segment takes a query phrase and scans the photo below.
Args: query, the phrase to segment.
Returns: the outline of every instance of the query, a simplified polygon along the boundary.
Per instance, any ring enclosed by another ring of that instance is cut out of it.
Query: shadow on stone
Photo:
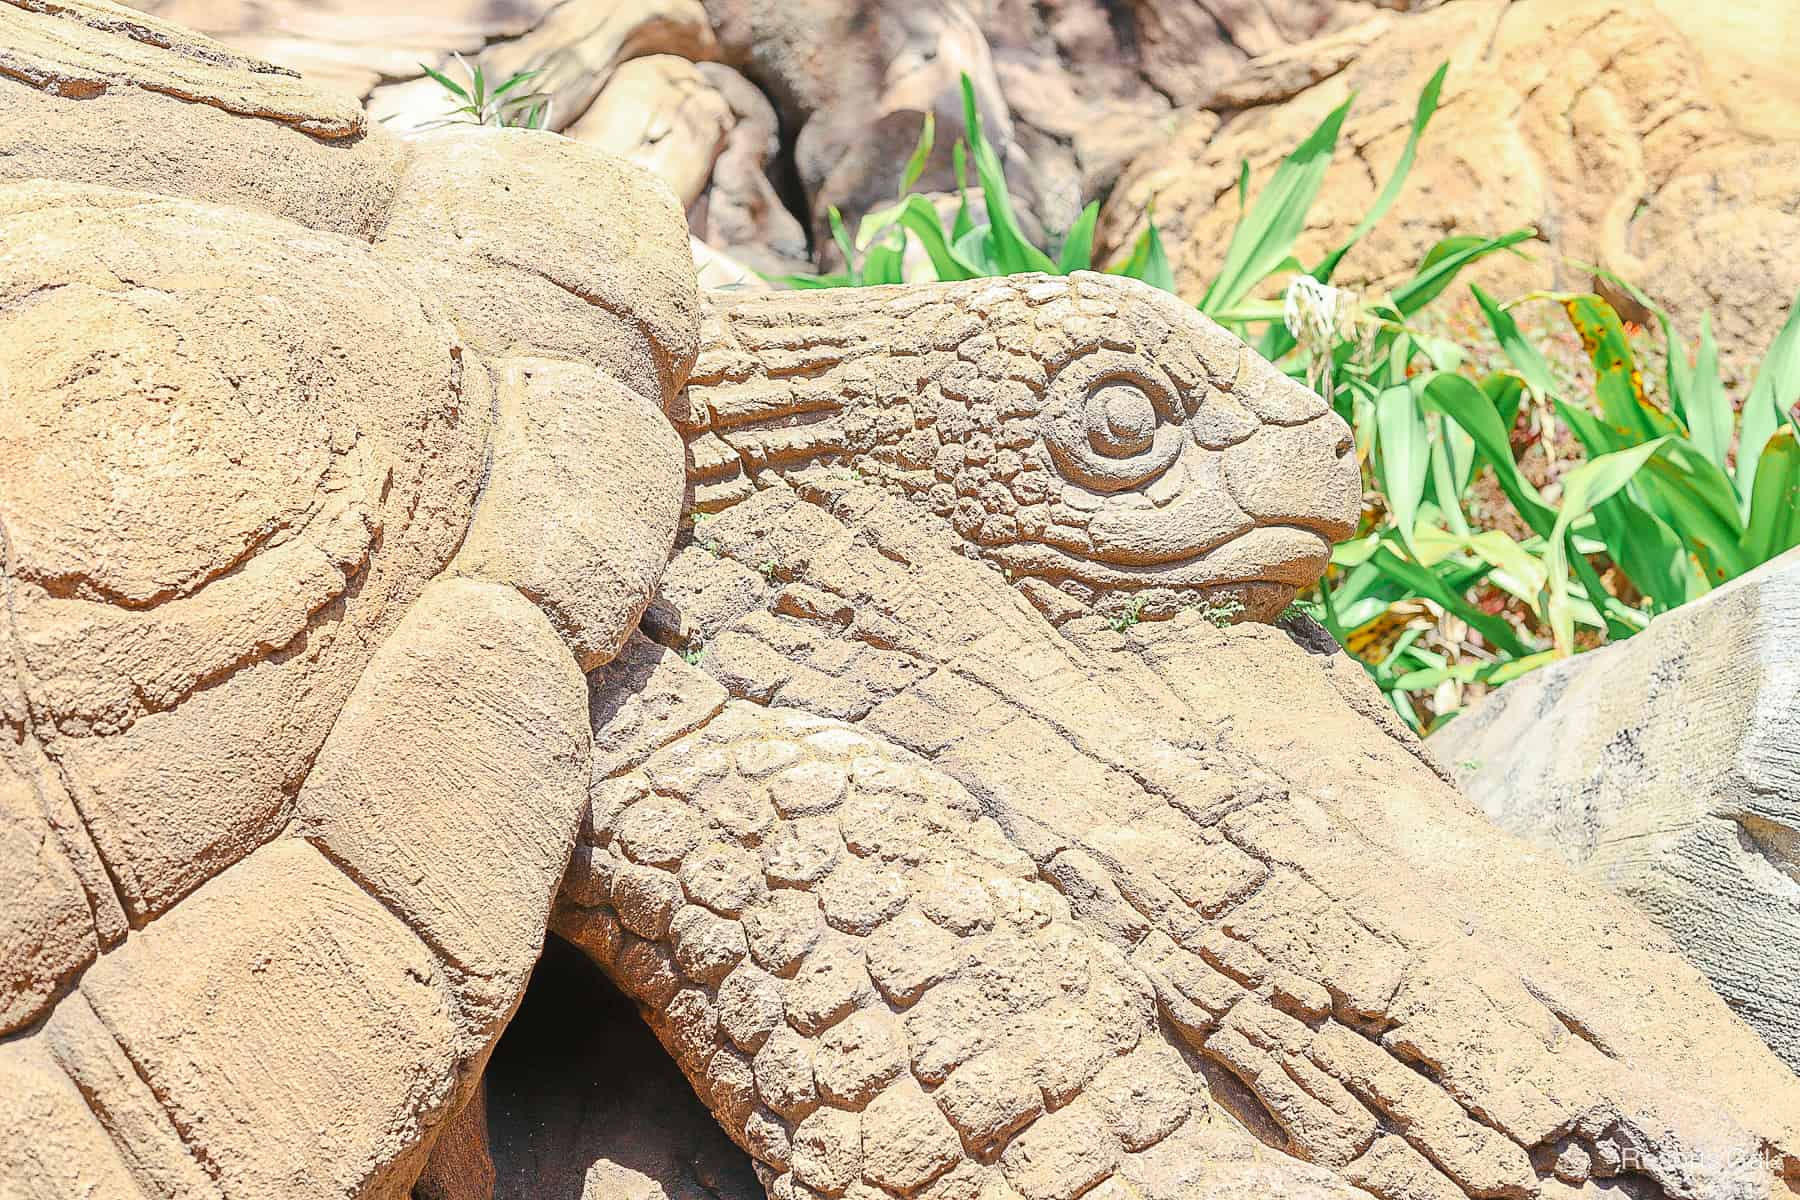
[[[550,935],[519,1011],[495,1049],[487,1071],[490,1144],[496,1172],[495,1200],[763,1200],[748,1158],[720,1130],[631,1004],[580,951]]]

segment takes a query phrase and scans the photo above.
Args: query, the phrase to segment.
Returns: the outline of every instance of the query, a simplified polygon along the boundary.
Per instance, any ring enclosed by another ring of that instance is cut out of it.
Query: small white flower
[[[1328,352],[1332,343],[1348,320],[1354,301],[1350,292],[1320,282],[1309,275],[1302,274],[1295,277],[1286,290],[1284,301],[1284,323],[1289,333],[1307,349],[1315,353]]]

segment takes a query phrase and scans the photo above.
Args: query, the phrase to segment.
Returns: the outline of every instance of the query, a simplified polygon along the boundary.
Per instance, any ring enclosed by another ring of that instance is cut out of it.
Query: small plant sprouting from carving
[[[690,643],[687,647],[680,651],[680,656],[687,665],[698,667],[704,654],[705,646],[703,642],[695,641]]]
[[[1128,602],[1123,610],[1112,619],[1111,627],[1114,632],[1124,633],[1141,622],[1142,618],[1143,598],[1134,596]]]
[[[776,565],[775,561],[771,559],[765,561],[761,566],[760,570],[766,581],[773,582],[775,577]]]
[[[1304,599],[1295,599],[1277,617],[1274,623],[1278,625],[1285,625],[1303,618],[1320,621],[1321,617],[1321,609],[1318,602]]]
[[[458,124],[541,130],[547,127],[552,97],[548,91],[522,93],[516,90],[540,74],[540,70],[520,71],[490,89],[483,69],[479,63],[472,66],[459,54],[454,56],[466,76],[467,84],[460,84],[442,72],[420,63],[420,68],[454,100],[459,101],[444,118],[426,124],[426,129]]]
[[[1233,624],[1243,616],[1245,608],[1242,602],[1234,598],[1229,598],[1218,603],[1205,606],[1200,609],[1201,617],[1217,628],[1224,628]]]

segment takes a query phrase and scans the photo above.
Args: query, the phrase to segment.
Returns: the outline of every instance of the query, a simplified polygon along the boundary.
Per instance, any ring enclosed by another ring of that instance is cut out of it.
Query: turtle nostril
[[[1351,433],[1347,429],[1340,437],[1335,447],[1335,456],[1341,459],[1352,452],[1354,448],[1354,441]]]

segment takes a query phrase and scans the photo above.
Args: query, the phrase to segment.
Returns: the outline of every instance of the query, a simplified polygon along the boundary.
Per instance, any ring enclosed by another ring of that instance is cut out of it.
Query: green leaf
[[[1519,376],[1509,373],[1497,372],[1489,375],[1481,381],[1480,388],[1493,405],[1503,428],[1510,432],[1514,425],[1526,391],[1525,381]]]
[[[1746,543],[1747,552],[1755,563],[1765,562],[1800,543],[1800,447],[1791,423],[1778,428],[1765,443],[1756,472]]]
[[[1513,247],[1536,236],[1536,230],[1527,228],[1513,231],[1495,238],[1455,237],[1442,240],[1427,254],[1415,276],[1393,293],[1393,306],[1401,315],[1410,317],[1422,309],[1445,290],[1465,267],[1490,254]]]
[[[1376,400],[1376,423],[1378,431],[1377,477],[1401,539],[1415,559],[1419,557],[1414,540],[1414,528],[1428,470],[1430,452],[1429,439],[1422,413],[1409,386],[1403,384],[1385,389]]]
[[[1395,202],[1414,163],[1420,139],[1438,106],[1440,94],[1449,65],[1447,61],[1439,67],[1420,94],[1409,135],[1394,169],[1372,208],[1368,211],[1343,244],[1331,251],[1312,273],[1318,281],[1328,283],[1344,257],[1385,215]]]
[[[956,239],[952,248],[957,257],[971,267],[977,277],[989,277],[1007,274],[999,265],[994,252],[991,226],[984,224],[975,227]]]
[[[796,290],[818,290],[832,288],[856,286],[856,281],[846,272],[820,275],[807,275],[797,274],[765,276],[769,282],[783,285]]]
[[[1736,577],[1753,565],[1743,554],[1744,531],[1737,512],[1730,484],[1714,465],[1690,445],[1672,440],[1661,454],[1652,459],[1639,482],[1652,494],[1712,587]],[[1723,514],[1716,506],[1720,484],[1729,507]]]
[[[1568,559],[1571,527],[1598,505],[1625,487],[1646,461],[1666,444],[1668,438],[1657,438],[1614,453],[1594,458],[1562,476],[1563,496],[1556,523],[1547,539],[1549,544],[1546,560],[1549,591],[1547,614],[1557,652],[1563,656],[1573,653],[1573,623],[1567,586]]]
[[[938,212],[930,200],[920,194],[908,197],[901,207],[899,223],[917,237],[931,259],[938,278],[945,281],[967,280],[977,277],[977,271],[957,255],[946,239]]]
[[[897,195],[903,198],[909,193],[922,175],[929,159],[935,141],[935,116],[929,109],[925,114],[922,130],[915,148],[904,169]]]
[[[867,286],[876,286],[903,283],[904,237],[897,235],[898,246],[893,238],[879,242],[868,250],[862,268],[862,283]]]
[[[1780,422],[1800,395],[1800,297],[1797,298],[1786,321],[1771,345],[1758,371],[1745,402],[1740,426],[1737,459],[1736,484],[1742,511],[1747,514],[1754,494],[1754,483],[1765,447]]]
[[[1139,280],[1170,293],[1175,293],[1175,283],[1171,267],[1155,224],[1153,206],[1146,211],[1146,227],[1135,243],[1132,254],[1124,265],[1115,269],[1112,273]]]
[[[462,87],[443,73],[422,63],[418,64],[427,75],[452,94],[466,101],[470,100],[468,92]]]
[[[1461,618],[1480,633],[1489,644],[1515,655],[1527,655],[1531,650],[1520,638],[1511,625],[1502,619],[1483,612],[1451,589],[1430,570],[1416,563],[1403,560],[1388,547],[1382,546],[1370,560],[1370,564],[1378,571],[1420,595],[1432,600]]]
[[[1680,396],[1683,415],[1696,448],[1721,470],[1726,469],[1734,421],[1733,411],[1722,381],[1710,313],[1703,316],[1696,360],[1686,372]],[[1686,368],[1686,356],[1679,348],[1670,344],[1671,371],[1677,362]]]
[[[972,81],[965,72],[961,80],[965,123],[989,218],[991,249],[999,274],[1007,275],[1037,271],[1054,274],[1056,266],[1045,254],[1026,239],[1014,213],[1000,160],[983,133]]]
[[[1057,265],[1058,272],[1068,274],[1078,270],[1089,270],[1092,266],[1092,247],[1100,204],[1096,201],[1088,203],[1065,237]]]
[[[1665,611],[1705,593],[1709,586],[1699,564],[1667,519],[1622,493],[1595,506],[1593,516],[1607,554],[1660,611]],[[1555,406],[1563,421],[1573,430],[1591,460],[1631,447],[1628,436],[1616,432],[1586,410],[1559,400]],[[1578,571],[1585,561],[1578,556],[1572,560]]]
[[[1556,393],[1556,388],[1549,364],[1535,346],[1522,335],[1514,318],[1478,286],[1471,285],[1471,291],[1506,357],[1531,389],[1546,400]]]
[[[959,138],[953,145],[953,166],[959,194],[959,208],[953,223],[951,238],[953,242],[961,240],[974,226],[969,199],[966,150],[964,141]]]
[[[1282,162],[1234,231],[1219,273],[1198,305],[1208,315],[1234,308],[1289,255],[1323,183],[1353,97],[1337,108]]]
[[[491,98],[498,98],[514,88],[526,82],[542,73],[541,69],[517,72],[493,91]]]
[[[1596,373],[1595,392],[1603,419],[1632,444],[1681,432],[1671,418],[1648,401],[1629,341],[1615,310],[1603,299],[1594,295],[1577,295],[1564,301],[1565,311],[1582,341]]]
[[[855,266],[856,258],[851,240],[848,235],[839,209],[834,205],[828,207],[828,218],[833,238],[844,258],[847,272],[854,281],[860,277]]]
[[[1429,381],[1424,390],[1424,403],[1442,412],[1466,431],[1495,472],[1497,482],[1525,523],[1541,536],[1547,536],[1554,525],[1556,512],[1545,504],[1534,485],[1519,471],[1512,454],[1508,431],[1485,394],[1469,380],[1461,376],[1440,374]]]
[[[481,64],[478,62],[471,68],[459,53],[457,60],[470,75],[471,83],[472,100],[476,105],[485,108],[489,98],[486,91],[485,76]]]

